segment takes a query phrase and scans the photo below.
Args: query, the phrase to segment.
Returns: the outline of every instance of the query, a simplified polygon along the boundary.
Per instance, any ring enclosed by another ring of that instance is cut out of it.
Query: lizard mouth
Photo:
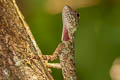
[[[66,26],[63,27],[62,37],[62,41],[66,41],[70,40],[69,34],[68,33],[68,29],[67,31]]]

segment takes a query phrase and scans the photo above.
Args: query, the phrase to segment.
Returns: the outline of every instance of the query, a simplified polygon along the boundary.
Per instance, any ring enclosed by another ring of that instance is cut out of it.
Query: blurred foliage
[[[101,0],[101,2],[99,5],[83,8],[79,8],[78,10],[80,13],[81,17],[80,19],[78,33],[77,31],[76,38],[76,64],[77,68],[78,80],[110,80],[109,71],[111,67],[113,60],[120,55],[120,2],[117,0]],[[32,32],[39,46],[43,53],[44,54],[52,54],[55,49],[60,42],[61,42],[62,24],[61,13],[59,14],[53,15],[46,12],[45,9],[44,4],[48,1],[42,0],[28,0],[30,1],[24,0],[18,0],[17,2],[20,8],[20,9],[25,17],[25,19],[30,26]],[[61,73],[61,70],[53,69],[53,71],[52,75],[54,76],[55,80],[63,80]]]
[[[58,13],[60,13],[62,9],[64,6],[65,5],[67,4],[68,5],[72,6],[72,8],[75,8],[73,9],[78,8],[79,8],[91,6],[96,5],[99,3],[100,3],[101,0],[47,0],[45,4],[45,7],[48,12],[53,14]]]

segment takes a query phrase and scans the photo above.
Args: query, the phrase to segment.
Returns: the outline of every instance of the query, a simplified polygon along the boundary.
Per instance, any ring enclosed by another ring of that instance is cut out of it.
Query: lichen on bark
[[[38,59],[40,60],[34,59],[31,58],[34,56],[35,56],[39,57],[41,54],[41,52],[38,47],[33,37],[31,31],[30,33],[29,27],[24,20],[24,19],[17,6],[14,0],[0,0],[0,80],[53,80],[52,76],[50,74],[47,70],[43,63],[41,58]]]

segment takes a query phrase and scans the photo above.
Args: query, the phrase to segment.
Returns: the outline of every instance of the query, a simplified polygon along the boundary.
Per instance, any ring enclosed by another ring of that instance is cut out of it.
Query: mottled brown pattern
[[[51,66],[49,62],[50,67],[57,68],[62,68],[62,72],[64,79],[65,80],[77,80],[76,70],[75,65],[75,51],[74,42],[75,32],[77,31],[77,27],[79,20],[80,17],[78,12],[74,11],[70,6],[65,6],[63,9],[62,13],[63,23],[63,30],[62,37],[62,41],[58,46],[53,54],[54,55],[42,55],[42,58],[45,60],[49,60],[51,61],[56,60],[57,57],[59,57],[60,61],[60,67],[59,64],[54,64],[54,66],[51,62],[52,65]]]
[[[61,69],[62,67],[62,72],[64,79],[65,80],[77,80],[77,78],[75,66],[75,61],[74,57],[75,59],[74,48],[74,43],[71,41],[64,41],[63,43],[65,44],[62,48],[60,55],[59,54]]]
[[[39,57],[41,53],[30,31],[28,26],[25,22],[23,17],[19,11],[17,6],[14,0],[0,0],[0,80],[53,80],[53,78],[52,77],[43,64],[43,63],[40,57],[39,60],[31,59],[35,56]]]
[[[69,6],[65,6],[63,9],[62,15],[63,23],[63,30],[62,39],[62,43],[64,43],[64,46],[62,47],[60,55],[59,55],[61,67],[62,67],[62,72],[64,79],[65,80],[77,80],[77,77],[75,63],[75,52],[74,48],[75,50],[74,43],[74,39],[76,30],[77,32],[77,27],[79,20],[80,16],[78,12],[74,10]],[[67,36],[64,36],[64,30],[65,28],[68,32],[68,35],[70,39],[68,40],[63,40],[65,39],[63,38]]]

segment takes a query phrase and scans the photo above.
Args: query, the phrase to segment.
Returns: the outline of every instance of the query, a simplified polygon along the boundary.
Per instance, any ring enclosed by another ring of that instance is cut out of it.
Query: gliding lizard
[[[64,80],[77,80],[77,78],[75,66],[75,61],[74,56],[75,58],[74,42],[75,32],[77,31],[77,27],[79,20],[80,16],[78,12],[74,11],[70,6],[65,6],[63,9],[62,13],[63,25],[62,41],[58,46],[53,54],[54,55],[42,55],[43,60],[52,61],[56,60],[56,59],[58,56],[60,60],[60,64],[48,63],[48,67],[60,68],[62,69],[62,73],[64,78]]]

